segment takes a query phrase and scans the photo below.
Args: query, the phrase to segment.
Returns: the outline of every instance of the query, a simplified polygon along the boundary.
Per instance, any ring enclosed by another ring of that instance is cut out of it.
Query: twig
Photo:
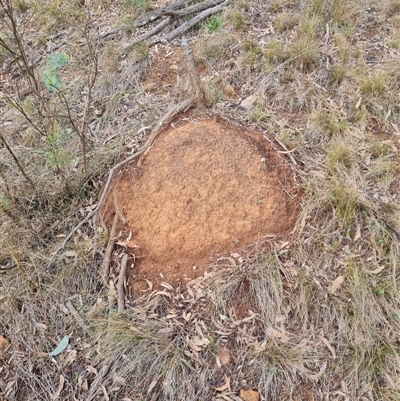
[[[121,220],[123,224],[127,224],[128,221],[122,213],[122,212],[118,204],[117,200],[115,196],[115,194],[113,194],[113,199],[115,210],[115,211],[118,215],[119,219]]]
[[[86,325],[82,317],[81,317],[76,309],[70,300],[68,300],[66,304],[67,308],[78,324],[84,329],[86,328]]]
[[[158,33],[160,32],[171,23],[174,19],[175,18],[169,17],[168,18],[164,20],[154,27],[154,28],[147,32],[137,37],[131,42],[127,44],[124,46],[124,50],[128,50],[133,47],[133,46],[146,40]]]
[[[97,392],[101,389],[100,384],[103,379],[107,373],[109,369],[109,365],[104,365],[98,373],[95,378],[91,385],[90,390],[86,398],[86,401],[90,401],[96,396]]]
[[[0,140],[8,151],[16,164],[21,173],[26,180],[33,189],[35,189],[35,186],[32,180],[27,174],[13,151],[6,140],[4,136],[0,133]]]
[[[105,254],[102,264],[100,274],[101,272],[101,277],[105,285],[107,282],[107,278],[109,270],[109,266],[111,261],[112,250],[113,251],[116,239],[116,232],[118,227],[119,215],[119,214],[116,210],[113,221]]]
[[[177,114],[189,108],[193,105],[194,101],[193,99],[186,99],[170,109],[162,118],[154,129],[143,147],[137,152],[120,162],[110,169],[105,186],[96,208],[91,212],[78,224],[72,229],[63,242],[55,251],[51,257],[47,265],[48,269],[51,266],[59,252],[63,250],[68,242],[76,232],[79,229],[99,212],[106,198],[114,173],[122,167],[144,153],[151,146],[158,135],[172,120]]]
[[[128,255],[124,253],[124,255],[121,262],[121,266],[119,274],[117,286],[118,304],[118,313],[122,313],[124,311],[125,303],[125,298],[124,283],[126,272],[128,259]]]

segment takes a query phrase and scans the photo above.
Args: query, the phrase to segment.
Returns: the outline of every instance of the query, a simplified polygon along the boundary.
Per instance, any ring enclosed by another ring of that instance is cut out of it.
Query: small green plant
[[[243,16],[244,15],[240,12],[236,12],[233,17],[233,21],[236,29],[242,30],[245,28],[245,24]]]
[[[17,4],[18,8],[21,13],[25,13],[28,9],[28,6],[26,1],[24,0],[18,0]]]
[[[279,133],[279,137],[282,142],[286,145],[291,148],[296,148],[300,146],[304,141],[304,135],[297,131],[290,129],[284,129]]]
[[[54,168],[58,174],[63,174],[65,170],[69,165],[74,157],[68,152],[68,148],[66,145],[71,138],[71,135],[67,131],[63,130],[59,131],[58,129],[58,125],[56,122],[53,124],[52,133],[46,139],[46,145],[47,145],[45,149],[36,150],[36,154],[43,157],[48,168]]]
[[[52,92],[61,90],[62,86],[59,74],[61,68],[62,68],[67,64],[69,60],[69,56],[65,53],[60,53],[56,54],[53,54],[48,57],[47,63],[45,68],[42,73],[44,82],[48,90]]]
[[[208,33],[212,33],[217,31],[221,29],[224,23],[223,19],[221,16],[215,15],[208,19],[205,23]]]
[[[274,38],[271,38],[267,43],[266,48],[264,52],[264,56],[267,60],[268,61],[275,64],[278,64],[286,60],[286,58],[283,44],[278,40]]]
[[[299,28],[298,39],[302,39],[307,38],[308,40],[315,39],[322,30],[321,28],[322,24],[322,20],[315,16],[313,16],[309,18],[304,18],[300,21]]]
[[[130,2],[134,4],[133,5],[141,9],[146,12],[152,9],[150,2],[150,0],[133,0],[133,3],[132,1]]]
[[[205,93],[206,103],[210,105],[214,105],[221,101],[223,97],[223,92],[217,87],[213,85],[209,85],[211,86],[206,86],[205,91]]]
[[[391,0],[387,8],[387,13],[389,16],[393,16],[400,13],[400,0]]]
[[[12,207],[12,200],[7,195],[3,194],[1,194],[0,197],[0,212],[9,213],[11,213]]]
[[[296,40],[289,45],[287,49],[286,58],[292,60],[290,63],[294,65],[298,68],[303,71],[310,71],[313,67],[317,66],[318,62],[320,59],[320,55],[318,47],[314,39],[311,39],[304,36]]]
[[[257,65],[257,67],[261,66],[261,64],[256,62],[260,60],[261,57],[258,57],[262,54],[262,50],[255,41],[246,38],[246,39],[243,46],[246,53],[244,56],[243,60],[243,64],[248,67],[251,71],[255,69]]]
[[[264,121],[268,118],[268,115],[262,110],[258,108],[256,108],[256,109],[250,112],[248,116],[249,121],[253,121],[257,123]]]
[[[149,47],[147,46],[143,43],[140,43],[136,45],[135,44],[134,48],[139,58],[139,62],[140,61],[146,60],[149,56]]]
[[[396,50],[400,49],[400,37],[398,37],[397,35],[393,37],[388,41],[388,46],[393,49],[397,49]]]
[[[375,159],[379,157],[383,157],[389,155],[392,150],[391,146],[387,143],[383,142],[373,142],[370,147],[371,157]]]

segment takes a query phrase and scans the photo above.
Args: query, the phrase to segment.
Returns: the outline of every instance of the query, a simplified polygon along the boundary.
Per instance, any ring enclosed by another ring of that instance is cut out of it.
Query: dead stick
[[[147,32],[137,37],[131,42],[124,46],[124,50],[128,50],[134,46],[148,39],[161,31],[175,20],[170,16],[164,20],[154,27],[154,28]]]
[[[124,255],[121,262],[121,266],[119,274],[117,286],[118,302],[118,313],[122,313],[124,311],[125,303],[125,298],[124,283],[126,272],[128,259],[128,255],[124,253]]]
[[[107,278],[109,271],[109,266],[111,262],[111,258],[112,252],[113,251],[116,239],[116,232],[118,227],[119,215],[119,214],[116,210],[114,217],[111,230],[110,232],[109,239],[104,257],[101,268],[101,277],[105,285],[106,283],[107,285]]]
[[[107,373],[109,369],[109,365],[104,365],[98,373],[92,383],[88,394],[86,398],[86,401],[91,401],[96,395],[100,388],[100,384]]]
[[[146,150],[150,148],[157,136],[172,120],[177,114],[189,108],[193,105],[194,101],[193,99],[186,99],[169,110],[162,118],[152,132],[145,144],[140,150],[114,166],[110,169],[106,183],[103,192],[95,209],[91,212],[78,224],[72,229],[63,242],[54,252],[47,265],[48,269],[51,266],[59,252],[64,249],[68,242],[77,231],[79,229],[99,212],[107,195],[112,179],[114,173],[119,169],[139,156],[143,154]]]
[[[66,305],[68,309],[71,314],[75,319],[78,324],[84,329],[86,328],[86,325],[83,319],[79,314],[79,313],[75,308],[70,300],[68,300]]]
[[[204,93],[201,87],[201,82],[196,68],[192,49],[189,45],[186,40],[182,40],[182,45],[185,51],[186,66],[187,68],[194,92],[192,95],[195,99],[197,106],[201,109],[205,109],[205,100]]]
[[[223,10],[223,8],[227,6],[232,0],[225,0],[224,2],[214,7],[205,10],[194,17],[177,28],[168,33],[163,36],[154,38],[148,42],[148,46],[152,46],[163,41],[171,41],[191,28],[199,22],[207,17]]]
[[[121,220],[123,224],[127,224],[128,221],[122,213],[122,212],[117,201],[115,194],[113,194],[113,199],[115,210],[115,211],[118,215],[119,219]]]

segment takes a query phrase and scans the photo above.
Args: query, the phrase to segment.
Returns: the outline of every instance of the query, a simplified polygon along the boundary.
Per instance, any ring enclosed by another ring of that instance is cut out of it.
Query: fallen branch
[[[125,30],[139,28],[154,22],[159,19],[168,14],[168,12],[172,12],[188,6],[196,0],[180,0],[174,4],[169,6],[164,7],[145,14],[144,16],[140,18],[132,24],[125,24],[118,27],[109,31],[103,33],[99,35],[98,39],[103,39],[114,36]]]
[[[114,173],[122,167],[144,153],[149,149],[160,132],[181,112],[191,107],[194,103],[194,99],[186,99],[170,109],[161,119],[154,129],[146,142],[141,149],[126,159],[120,162],[110,169],[107,180],[105,184],[103,192],[95,209],[91,212],[78,224],[72,229],[63,242],[55,251],[51,257],[47,265],[48,269],[51,266],[59,252],[63,250],[69,241],[78,230],[99,212],[104,202],[109,190]]]
[[[128,50],[135,45],[140,43],[148,39],[156,34],[160,32],[166,27],[174,20],[172,17],[169,17],[163,21],[154,27],[154,28],[147,32],[135,38],[133,41],[126,45],[124,47],[125,50]]]
[[[160,12],[149,17],[143,21],[137,23],[136,26],[142,26],[154,21],[162,17],[167,17],[150,30],[135,38],[129,43],[124,46],[124,50],[129,50],[135,45],[145,41],[149,39],[163,30],[177,20],[193,14],[199,13],[189,20],[185,22],[177,28],[162,36],[156,37],[149,41],[147,45],[152,46],[158,43],[166,41],[170,41],[181,35],[202,20],[220,11],[229,4],[232,0],[205,0],[203,2],[186,7],[188,8],[181,9],[177,6],[172,6],[164,8]],[[103,38],[119,32],[115,29],[110,33],[106,33],[101,36]]]
[[[86,401],[91,401],[97,394],[100,389],[100,384],[107,373],[109,369],[109,365],[104,365],[98,373],[92,383],[90,387],[90,389],[86,398]]]
[[[161,37],[157,37],[152,40],[147,44],[150,46],[152,46],[158,43],[171,41],[184,33],[194,26],[199,22],[204,19],[214,14],[219,12],[231,2],[231,0],[225,0],[224,2],[214,7],[207,9],[194,17],[177,28],[168,33]]]

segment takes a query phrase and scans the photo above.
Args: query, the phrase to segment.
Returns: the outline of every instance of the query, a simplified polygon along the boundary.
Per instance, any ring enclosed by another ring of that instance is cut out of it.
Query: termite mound
[[[201,274],[214,258],[264,240],[266,236],[283,234],[293,226],[299,211],[299,200],[301,192],[295,180],[295,173],[285,160],[261,134],[228,123],[219,119],[187,123],[177,128],[171,128],[160,134],[148,154],[131,164],[113,186],[112,193],[104,210],[114,210],[113,197],[127,220],[127,224],[121,228],[128,245],[135,257],[135,264],[130,274],[134,288],[139,289],[146,279],[156,284],[165,281],[172,285],[183,284]],[[106,221],[112,221],[111,212],[105,212]]]

